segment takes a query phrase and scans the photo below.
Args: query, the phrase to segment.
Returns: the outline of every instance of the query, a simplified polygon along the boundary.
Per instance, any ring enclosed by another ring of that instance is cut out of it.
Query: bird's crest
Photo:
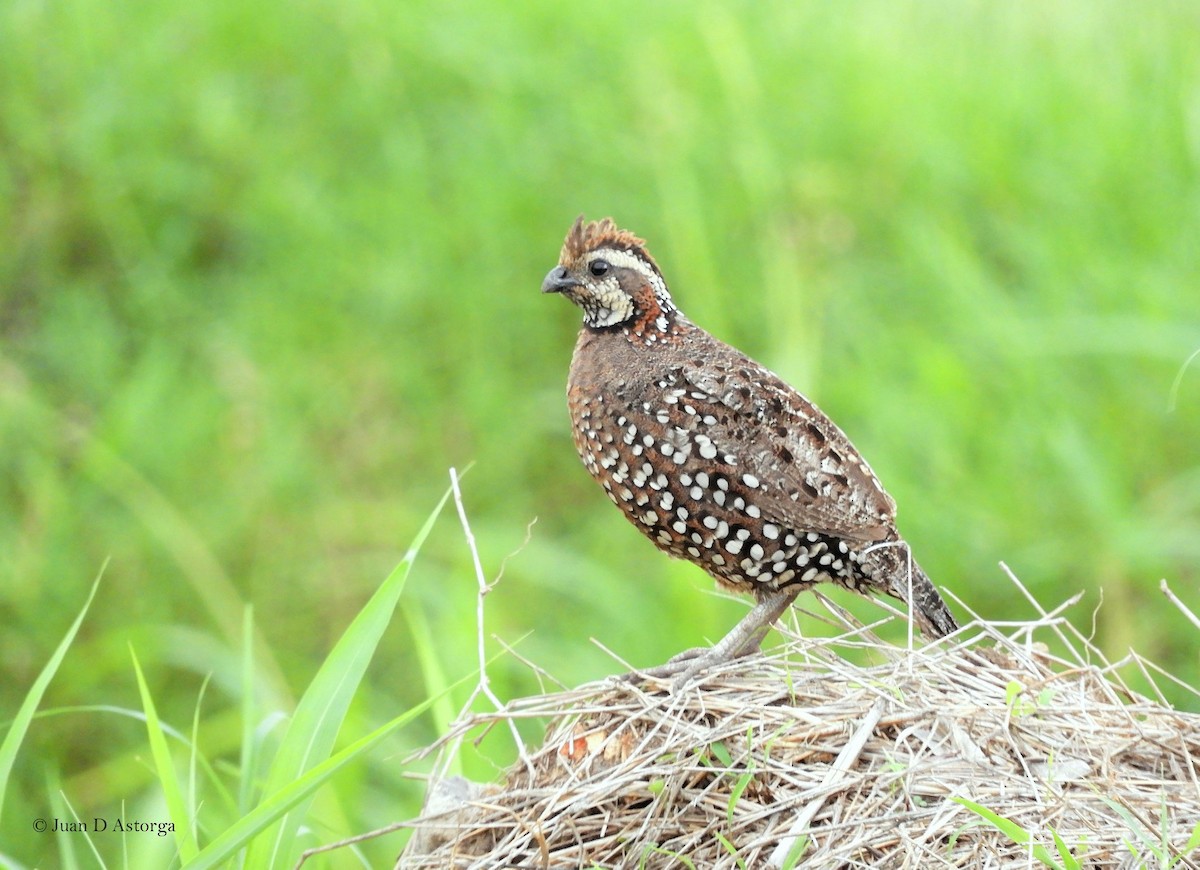
[[[615,248],[635,253],[646,260],[655,270],[659,271],[657,265],[647,250],[645,242],[631,232],[620,228],[609,218],[585,222],[582,214],[577,217],[567,235],[560,256],[560,262],[574,264],[589,252],[605,247]]]

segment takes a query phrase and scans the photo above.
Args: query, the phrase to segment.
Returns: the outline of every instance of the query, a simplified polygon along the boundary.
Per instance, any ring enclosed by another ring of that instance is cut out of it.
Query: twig
[[[302,852],[297,862],[294,866],[294,870],[299,870],[306,862],[310,858],[320,854],[344,848],[406,828],[413,827],[416,822],[409,820],[392,823],[383,827],[364,833],[345,838],[341,840],[307,849]]]
[[[497,711],[502,711],[505,707],[491,689],[487,669],[487,661],[485,647],[484,614],[484,599],[493,587],[485,578],[475,539],[466,514],[456,469],[450,468],[451,483],[455,505],[471,556],[479,590],[476,598],[477,638],[477,647],[479,671],[478,690],[491,701]],[[505,717],[520,757],[525,763],[532,777],[533,770],[528,753],[513,719]]]
[[[1041,621],[1047,624],[1060,640],[1077,660],[1082,660],[1079,652],[1057,625],[1056,618],[1058,613],[1076,604],[1082,598],[1082,592],[1077,593],[1053,611],[1048,613],[1009,567],[1006,563],[1001,562],[1000,567],[1042,617]],[[1032,632],[1028,637],[1032,640]]]
[[[844,777],[845,773],[854,765],[882,716],[883,708],[883,700],[876,700],[864,717],[860,726],[839,754],[823,781],[822,787],[828,787]],[[768,866],[774,868],[782,868],[787,857],[798,839],[808,828],[812,820],[830,796],[831,791],[826,791],[807,804],[783,838],[772,852],[768,860]]]
[[[616,661],[617,663],[630,672],[635,672],[636,668],[630,663],[595,637],[590,637],[589,641]]]
[[[530,670],[538,680],[539,688],[543,694],[546,694],[546,684],[550,683],[559,691],[566,691],[569,687],[555,677],[548,671],[529,659],[516,652],[515,643],[511,644],[501,637],[493,634],[493,639],[511,656]]]
[[[1192,623],[1195,627],[1200,628],[1200,618],[1181,601],[1170,588],[1165,578],[1160,580],[1160,589],[1163,593]]]
[[[1174,413],[1176,409],[1178,396],[1185,373],[1193,361],[1200,357],[1200,347],[1190,354],[1181,366],[1171,386],[1168,397],[1167,410],[1168,413]]]
[[[1128,690],[1117,671],[1132,666],[1165,686],[1162,670],[1133,653],[1111,664],[1063,614],[1078,598],[1051,608],[1033,604],[1040,616],[1030,621],[978,622],[957,635],[954,644],[911,650],[875,640],[829,600],[817,594],[812,614],[841,635],[800,639],[783,623],[783,642],[768,653],[715,667],[695,689],[672,696],[611,678],[550,696],[516,697],[499,710],[466,708],[437,746],[443,756],[503,720],[550,720],[545,739],[507,770],[506,782],[471,816],[432,825],[453,839],[408,850],[397,867],[410,869],[457,866],[625,866],[633,853],[684,855],[695,867],[780,867],[806,844],[802,866],[977,866],[1028,866],[1029,852],[989,825],[963,825],[964,807],[943,798],[960,793],[1030,830],[1055,831],[1084,863],[1100,854],[1134,851],[1131,866],[1155,865],[1156,855],[1189,867],[1186,847],[1200,813],[1200,717]],[[1036,641],[1061,631],[1070,642],[1065,657],[1042,649]],[[1116,818],[1108,793],[1138,812]],[[1003,703],[1015,682],[1024,690],[1019,704]],[[856,664],[861,653],[875,664]],[[1102,779],[1102,791],[1085,787]]]

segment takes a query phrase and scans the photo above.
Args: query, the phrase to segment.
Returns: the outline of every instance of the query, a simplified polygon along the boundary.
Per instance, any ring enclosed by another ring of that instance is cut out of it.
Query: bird
[[[727,590],[754,595],[755,604],[729,633],[710,648],[687,651],[659,670],[659,675],[688,674],[759,651],[765,635],[801,591],[819,583],[833,583],[865,595],[879,593],[905,602],[920,632],[935,640],[959,627],[936,587],[916,562],[896,526],[896,504],[844,432],[812,402],[758,362],[694,324],[677,306],[659,267],[642,239],[607,218],[586,222],[581,214],[568,231],[557,263],[542,280],[542,293],[563,295],[583,312],[569,371],[567,395],[574,444],[585,468],[632,524],[666,554],[697,564]]]

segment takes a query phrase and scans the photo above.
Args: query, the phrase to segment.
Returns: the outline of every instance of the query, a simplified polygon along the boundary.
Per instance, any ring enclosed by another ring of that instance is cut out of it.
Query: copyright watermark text
[[[96,817],[90,822],[72,819],[46,818],[39,817],[33,820],[32,826],[36,833],[151,833],[161,837],[175,831],[174,822],[132,820],[119,817],[111,818]]]

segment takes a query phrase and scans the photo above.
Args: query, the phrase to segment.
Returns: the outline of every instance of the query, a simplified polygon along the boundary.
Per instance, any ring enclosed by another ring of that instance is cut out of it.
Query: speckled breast
[[[749,592],[831,580],[854,589],[861,578],[858,554],[843,540],[816,532],[791,528],[771,513],[772,485],[741,469],[735,446],[716,443],[706,430],[728,423],[728,408],[678,374],[667,373],[648,384],[616,385],[604,392],[590,391],[573,382],[568,391],[575,445],[584,465],[618,507],[658,547],[673,556],[696,563],[722,583],[738,591]]]

